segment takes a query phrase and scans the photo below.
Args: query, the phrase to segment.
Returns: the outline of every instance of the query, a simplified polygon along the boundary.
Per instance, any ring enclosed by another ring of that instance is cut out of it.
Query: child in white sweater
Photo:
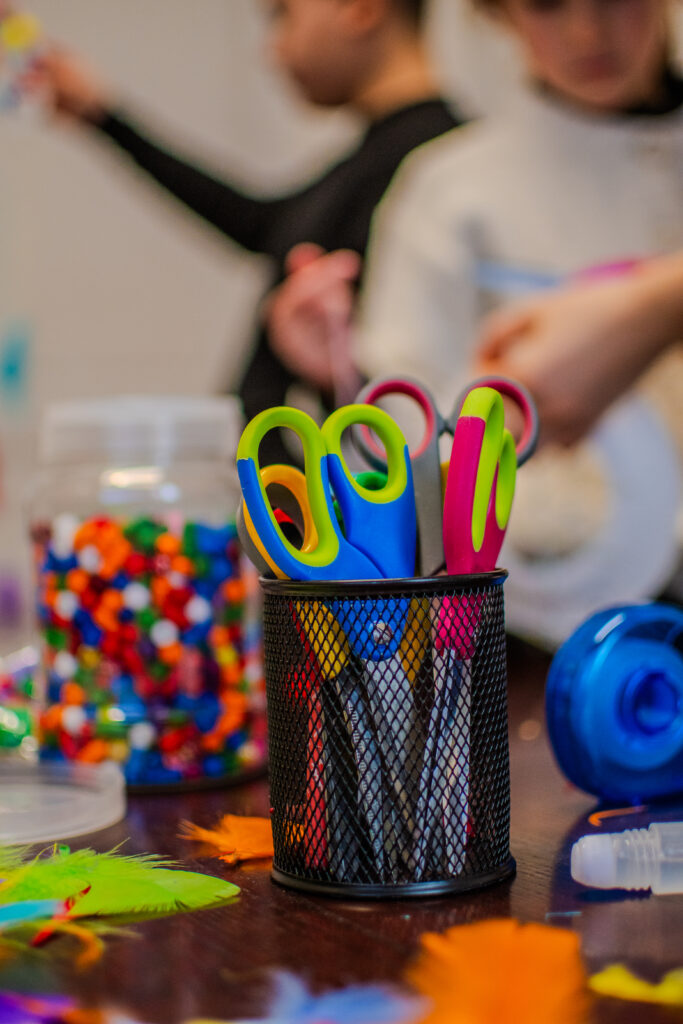
[[[374,373],[390,367],[427,377],[446,404],[468,363],[482,317],[492,306],[602,265],[624,270],[630,264],[683,246],[683,83],[667,66],[669,45],[666,0],[488,0],[491,6],[522,42],[532,81],[504,113],[443,137],[408,158],[375,221],[358,351],[367,370]]]
[[[490,10],[518,39],[527,63],[528,82],[503,113],[446,135],[409,156],[375,218],[360,323],[356,331],[357,360],[368,374],[408,373],[428,382],[445,412],[470,371],[477,337],[485,314],[509,301],[586,275],[630,273],[643,260],[683,247],[683,83],[672,67],[668,0],[484,0]],[[578,585],[568,617],[557,628],[540,624],[539,633],[555,639],[596,601],[629,600],[657,588],[674,565],[664,550],[643,557],[651,566],[623,581],[615,569],[612,589],[605,580],[614,566],[637,562],[643,521],[651,522],[651,534],[669,531],[671,515],[641,515],[636,537],[608,525],[614,503],[626,500],[611,493],[589,449],[546,453],[522,472],[515,521],[517,554],[530,563],[566,558],[586,547],[590,561],[590,538],[603,531],[603,551],[611,544],[610,556]],[[683,436],[683,369],[672,351],[650,388],[654,406],[668,418],[670,434]],[[563,603],[557,583],[544,582],[537,572],[528,601]],[[645,476],[639,501],[646,502],[651,489]],[[523,568],[516,564],[511,589],[524,577]],[[287,330],[281,332],[281,350],[288,346]],[[553,579],[569,581],[570,571]]]

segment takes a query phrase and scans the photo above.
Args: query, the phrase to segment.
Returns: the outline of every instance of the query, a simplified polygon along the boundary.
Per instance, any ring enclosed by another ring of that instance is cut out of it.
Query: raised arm
[[[44,55],[31,73],[30,86],[41,91],[56,115],[89,127],[105,136],[159,185],[198,216],[248,250],[261,253],[268,252],[269,226],[285,200],[270,200],[251,196],[195,164],[192,160],[176,154],[145,128],[139,127],[118,108],[116,99],[99,78],[81,59],[61,49],[53,48]]]

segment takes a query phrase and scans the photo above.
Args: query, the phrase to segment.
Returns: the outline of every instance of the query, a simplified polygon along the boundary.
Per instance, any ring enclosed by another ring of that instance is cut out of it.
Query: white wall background
[[[130,389],[204,391],[229,374],[240,360],[261,278],[257,259],[246,258],[142,184],[135,183],[105,147],[76,130],[66,130],[7,115],[0,122],[0,173],[3,187],[2,264],[10,264],[11,290],[2,289],[0,316],[26,314],[34,327],[33,397],[38,408],[52,399]],[[254,187],[272,188],[307,176],[347,143],[356,127],[340,116],[316,114],[304,108],[263,62],[261,6],[256,0],[37,0],[31,5],[52,35],[88,55],[123,95],[171,137]],[[472,27],[476,20],[451,0],[436,5],[430,33],[446,85],[465,95],[471,108],[490,108],[510,75],[509,54]]]
[[[104,146],[76,130],[58,129],[29,116],[0,115],[0,326],[17,317],[28,321],[32,338],[29,400],[20,414],[0,407],[0,441],[5,453],[8,497],[0,519],[0,564],[13,556],[21,532],[17,497],[29,470],[35,425],[46,402],[122,391],[207,393],[229,379],[241,360],[264,273],[258,259],[244,256],[126,172]],[[33,0],[29,6],[42,18],[49,34],[89,56],[123,95],[171,138],[255,188],[270,189],[305,178],[343,148],[358,128],[341,116],[317,114],[303,107],[263,63],[262,6],[257,0]],[[466,0],[436,0],[428,34],[445,86],[472,112],[494,110],[518,74],[508,43],[470,12]]]

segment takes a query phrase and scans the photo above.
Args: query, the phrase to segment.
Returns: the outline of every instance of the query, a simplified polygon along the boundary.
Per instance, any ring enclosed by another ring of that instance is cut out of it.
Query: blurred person
[[[175,154],[119,107],[117,98],[79,58],[56,47],[45,54],[29,84],[44,91],[55,113],[109,140],[118,151],[192,211],[248,251],[271,257],[271,287],[277,286],[289,269],[299,269],[326,250],[349,250],[342,259],[349,283],[360,274],[372,215],[406,153],[456,126],[460,119],[442,97],[421,39],[426,0],[268,0],[270,49],[279,68],[292,79],[307,100],[322,107],[346,107],[369,124],[358,147],[303,188],[270,199],[252,195]],[[270,345],[267,328],[261,325],[238,388],[248,418],[267,407],[284,403],[291,384],[298,380],[314,387],[326,408],[334,404],[335,390],[351,387],[355,378],[349,351],[327,352],[328,372],[308,371],[306,360],[293,371],[285,367]],[[262,444],[262,461],[281,461],[288,456],[279,437],[272,431]]]
[[[582,285],[545,298],[532,299],[493,314],[484,325],[477,347],[477,372],[509,375],[527,384],[536,399],[547,443],[573,444],[583,437],[612,403],[637,380],[662,352],[683,340],[683,251],[651,262],[636,273],[613,281]]]
[[[369,372],[406,372],[424,376],[447,403],[461,374],[469,369],[475,339],[483,317],[493,308],[529,292],[552,289],[575,277],[626,274],[635,263],[683,246],[683,80],[671,64],[668,0],[481,0],[490,14],[517,38],[527,64],[527,82],[506,111],[432,141],[406,160],[375,217],[360,318],[355,330],[358,361]],[[276,344],[284,359],[300,357],[298,331],[305,320],[320,347],[326,345],[327,303],[339,309],[346,282],[343,260],[336,267],[327,257],[317,281],[315,263],[307,262],[304,273],[294,275],[271,306]]]
[[[581,279],[624,281],[647,261],[683,248],[683,81],[673,63],[669,0],[481,0],[486,12],[518,41],[526,68],[525,80],[502,111],[435,140],[408,157],[378,210],[373,224],[359,317],[345,326],[359,366],[366,374],[412,374],[431,387],[442,410],[448,411],[465,380],[475,375],[475,343],[486,315],[532,293],[545,293]],[[544,568],[576,555],[576,565],[596,538],[603,537],[614,508],[609,474],[589,443],[567,451],[547,446],[520,474],[515,514],[509,533],[508,560],[517,557],[541,594]],[[331,323],[340,338],[339,312],[348,283],[327,256],[323,288],[311,262],[284,284],[269,308],[274,343],[284,360],[299,358],[303,323],[309,347],[325,348]],[[683,361],[675,348],[663,355],[639,383],[683,454]],[[613,548],[605,556],[605,578],[615,558],[629,563],[642,538],[633,536],[624,550]],[[586,587],[584,608],[575,596],[576,621],[591,608],[591,589]],[[561,607],[560,594],[546,593],[546,602]],[[645,487],[638,500],[645,513],[649,495]],[[631,443],[622,431],[622,448]]]

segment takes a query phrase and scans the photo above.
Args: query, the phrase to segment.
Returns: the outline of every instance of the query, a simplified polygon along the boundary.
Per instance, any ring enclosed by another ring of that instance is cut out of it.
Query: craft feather
[[[623,965],[614,963],[589,979],[589,987],[598,994],[615,998],[683,1008],[683,968],[674,969],[663,976],[659,982],[651,983],[639,978]]]
[[[72,1000],[64,997],[40,996],[28,995],[11,992],[0,991],[0,1024],[57,1024],[57,1022],[67,1021],[67,1015],[75,1006]]]
[[[16,850],[0,849],[0,905],[32,900],[67,900],[78,896],[71,917],[161,915],[203,908],[228,902],[239,893],[238,887],[212,876],[174,869],[170,861],[154,856],[122,856],[115,852],[97,853],[89,849],[66,853],[60,852],[25,860]]]
[[[228,814],[223,816],[214,829],[206,829],[189,822],[183,822],[180,834],[182,838],[203,843],[211,848],[211,854],[229,864],[235,864],[246,861],[272,858],[274,854],[271,821],[267,818],[242,816]]]
[[[357,985],[313,995],[301,980],[287,972],[276,972],[274,979],[274,994],[268,1014],[257,1021],[234,1022],[237,1024],[407,1024],[421,1021],[425,1007],[423,1001],[393,986],[378,984]],[[196,1020],[189,1024],[221,1024],[217,1021]]]
[[[64,910],[64,901],[54,899],[46,900],[25,900],[18,902],[0,905],[0,932],[29,922],[48,919]]]
[[[420,953],[405,975],[408,984],[432,1002],[432,1008],[422,1020],[427,1024],[584,1024],[589,1003],[585,971],[581,960],[578,936],[567,930],[534,923],[522,924],[513,919],[496,919],[451,928],[442,934],[428,933],[422,936]]]

